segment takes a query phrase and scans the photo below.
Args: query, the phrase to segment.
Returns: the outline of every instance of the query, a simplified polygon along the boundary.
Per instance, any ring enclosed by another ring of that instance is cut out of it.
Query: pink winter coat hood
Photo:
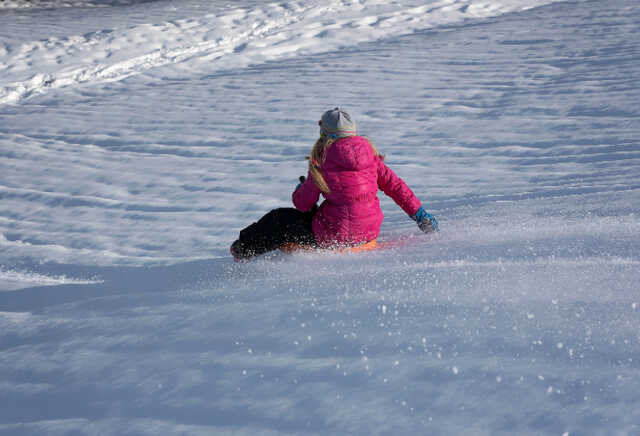
[[[359,136],[353,136],[337,140],[327,149],[325,161],[320,168],[323,176],[330,189],[330,193],[322,194],[309,175],[301,186],[292,195],[294,206],[303,212],[310,211],[318,201],[321,194],[326,198],[313,218],[312,229],[319,246],[327,246],[345,244],[351,245],[369,241],[378,237],[383,216],[377,194],[378,188],[390,196],[409,216],[415,214],[421,203],[404,181],[386,166],[380,157],[376,156],[367,139]]]

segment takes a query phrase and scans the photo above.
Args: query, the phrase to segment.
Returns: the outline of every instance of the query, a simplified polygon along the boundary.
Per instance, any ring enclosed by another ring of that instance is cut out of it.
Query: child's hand
[[[423,207],[420,207],[416,214],[410,217],[417,222],[419,228],[425,233],[438,232],[438,225],[437,221],[435,217],[429,213],[425,211]]]

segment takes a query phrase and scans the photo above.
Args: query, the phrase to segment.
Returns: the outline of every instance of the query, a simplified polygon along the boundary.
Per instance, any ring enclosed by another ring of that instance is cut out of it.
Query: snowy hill
[[[640,433],[640,215],[640,37],[640,9],[634,0],[552,2],[540,0],[348,1],[234,2],[164,1],[3,1],[0,8],[0,435],[317,434],[630,435]],[[233,264],[227,249],[239,230],[273,207],[286,206],[317,132],[317,117],[335,105],[345,105],[428,209],[439,218],[441,233],[423,236],[408,217],[381,192],[385,220],[381,239],[406,241],[395,249],[354,255],[323,253],[269,256],[248,264]]]

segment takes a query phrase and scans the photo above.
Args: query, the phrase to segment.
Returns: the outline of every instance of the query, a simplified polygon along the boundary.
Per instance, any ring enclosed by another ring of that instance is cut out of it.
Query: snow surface
[[[640,435],[640,291],[640,9],[636,0],[584,1],[500,0],[386,1],[164,1],[0,0],[0,435],[317,434]],[[290,205],[290,192],[306,169],[305,157],[317,135],[317,120],[324,109],[345,105],[387,156],[387,161],[440,220],[440,234],[424,236],[394,203],[381,195],[385,219],[381,240],[396,241],[396,248],[355,255],[327,253],[267,256],[249,264],[234,264],[227,252],[238,231],[271,208]]]

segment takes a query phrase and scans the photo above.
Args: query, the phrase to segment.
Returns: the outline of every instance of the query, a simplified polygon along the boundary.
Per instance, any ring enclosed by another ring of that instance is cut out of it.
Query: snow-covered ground
[[[462,0],[260,1],[0,0],[0,435],[316,434],[640,435],[640,35],[640,7],[636,1]],[[326,253],[269,256],[247,264],[233,264],[227,249],[240,229],[273,207],[287,206],[316,134],[319,114],[343,104],[387,156],[387,161],[440,220],[440,234],[424,236],[394,203],[382,195],[385,218],[381,240],[399,241],[396,248],[355,255]]]

